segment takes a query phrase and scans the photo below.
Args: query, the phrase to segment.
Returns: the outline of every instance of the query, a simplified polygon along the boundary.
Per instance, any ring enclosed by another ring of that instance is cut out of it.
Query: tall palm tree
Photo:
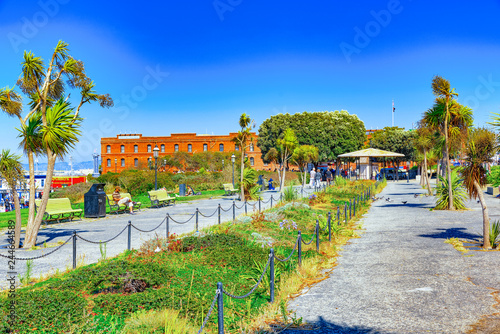
[[[243,180],[244,176],[245,152],[248,145],[253,145],[252,138],[250,131],[252,126],[253,121],[251,119],[245,112],[240,116],[239,123],[241,129],[233,140],[239,147],[241,152],[241,165],[240,182],[241,200],[243,201],[245,200],[245,196]],[[248,144],[249,140],[252,143]]]
[[[433,79],[431,84],[432,90],[434,95],[445,98],[445,107],[446,111],[444,115],[444,120],[443,124],[445,139],[445,161],[447,169],[449,189],[449,207],[448,205],[449,210],[453,210],[453,197],[451,185],[451,168],[449,154],[448,124],[449,120],[449,101],[459,94],[455,93],[455,89],[450,87],[450,82],[442,77],[436,75]]]
[[[287,128],[284,132],[282,137],[277,140],[278,149],[279,155],[280,153],[281,167],[282,171],[280,183],[280,192],[283,191],[285,185],[286,169],[288,161],[291,159],[293,152],[298,145],[298,141],[293,130],[291,128]]]
[[[466,147],[466,157],[467,165],[463,168],[462,173],[466,190],[471,198],[478,198],[481,204],[483,217],[483,248],[490,248],[489,232],[490,226],[488,211],[481,187],[487,183],[486,176],[486,170],[484,164],[490,163],[494,155],[497,151],[496,137],[494,133],[484,128],[477,128],[470,133]]]
[[[21,217],[19,197],[17,191],[17,186],[19,183],[24,184],[24,172],[20,161],[21,157],[12,153],[7,149],[2,151],[0,155],[0,176],[5,179],[11,191],[12,196],[14,201],[15,209],[16,220],[14,232],[14,247],[19,248],[21,229],[21,223],[22,225]]]
[[[415,146],[417,151],[421,154],[423,158],[422,171],[422,182],[427,186],[428,194],[432,196],[432,192],[427,171],[428,169],[428,156],[429,152],[432,148],[434,146],[433,133],[432,129],[430,127],[426,127],[422,122],[420,122],[417,131],[417,136],[415,142]]]

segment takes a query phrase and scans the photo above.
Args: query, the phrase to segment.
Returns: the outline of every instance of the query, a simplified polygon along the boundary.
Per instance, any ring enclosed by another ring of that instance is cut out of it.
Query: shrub
[[[490,241],[490,245],[493,249],[494,248],[498,245],[497,243],[497,239],[499,239],[500,235],[500,221],[494,221],[490,226],[489,237]]]
[[[187,319],[183,318],[179,315],[179,311],[169,309],[165,309],[160,311],[146,311],[142,310],[134,314],[126,321],[126,325],[123,329],[122,333],[127,334],[160,333],[183,334],[188,334],[197,332],[200,329],[191,325]]]
[[[298,196],[295,190],[292,186],[291,186],[284,188],[283,196],[284,200],[288,202],[295,200]]]
[[[466,198],[467,194],[463,186],[463,180],[459,176],[457,170],[452,170],[451,179],[452,184],[453,202],[454,207],[461,210],[466,208],[464,202]],[[436,204],[435,209],[440,210],[446,210],[448,207],[449,196],[448,183],[448,177],[442,178],[444,177],[439,176],[440,184],[436,191],[436,196],[437,200]]]
[[[500,166],[492,166],[491,168],[491,172],[487,175],[487,179],[488,183],[493,185],[494,187],[498,187],[500,184]]]

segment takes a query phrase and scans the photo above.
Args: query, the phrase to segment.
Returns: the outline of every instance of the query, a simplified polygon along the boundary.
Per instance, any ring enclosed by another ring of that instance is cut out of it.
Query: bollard
[[[245,208],[245,215],[247,215],[247,203],[246,199],[244,204]]]
[[[259,214],[261,211],[261,199],[259,196],[258,202]]]
[[[328,212],[328,222],[329,238],[329,242],[331,242],[331,212]]]
[[[235,210],[236,208],[235,201],[233,201],[233,223],[235,220]]]
[[[221,206],[222,205],[218,204],[218,224],[221,224]]]
[[[222,282],[218,282],[217,285],[217,289],[219,290],[218,301],[218,306],[217,304],[218,310],[218,334],[224,334],[224,321],[223,302],[223,286]]]
[[[127,247],[130,252],[131,248],[131,222],[129,219],[128,224],[128,238]]]
[[[301,266],[302,258],[302,240],[301,231],[298,231],[298,263],[299,267]]]
[[[196,209],[196,213],[195,211],[196,217],[196,232],[198,232],[199,218],[199,211],[197,207]]]
[[[271,258],[270,261],[270,302],[273,303],[274,301],[274,292],[275,278],[274,258],[274,250],[275,249],[271,248],[270,253]]]
[[[76,257],[76,250],[77,252],[76,244],[77,234],[75,230],[73,233],[73,269],[76,269],[76,262],[77,264]]]
[[[317,219],[316,224],[316,247],[318,254],[319,252],[319,245],[320,241],[319,237],[320,238],[319,234],[320,230],[319,226],[319,222]]]
[[[169,235],[169,218],[170,218],[168,213],[167,212],[166,225],[166,233],[167,241],[168,243]]]
[[[272,209],[273,202],[273,198],[271,194],[270,202],[270,206]]]

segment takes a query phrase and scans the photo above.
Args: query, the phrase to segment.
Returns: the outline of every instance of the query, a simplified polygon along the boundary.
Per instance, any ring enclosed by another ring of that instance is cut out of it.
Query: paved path
[[[317,325],[319,329],[311,331],[286,330],[287,333],[464,333],[483,315],[500,311],[493,308],[495,301],[490,294],[495,289],[500,289],[500,252],[471,251],[464,256],[450,245],[443,242],[448,238],[453,237],[479,240],[482,233],[482,218],[479,204],[475,201],[468,202],[471,211],[453,212],[428,210],[434,206],[434,197],[414,197],[414,193],[424,193],[423,189],[416,183],[390,183],[379,196],[386,197],[375,202],[363,220],[364,232],[359,239],[354,239],[344,247],[336,267],[328,279],[314,286],[306,293],[290,302],[290,308],[309,323]],[[498,219],[500,215],[500,200],[487,196],[491,219]],[[386,202],[388,196],[394,202]],[[405,206],[401,201],[408,201]]]
[[[111,239],[126,227],[129,220],[138,228],[142,230],[152,230],[163,222],[159,228],[152,232],[144,233],[132,228],[131,247],[137,249],[146,241],[158,235],[162,237],[166,236],[166,227],[165,218],[167,213],[174,219],[180,222],[184,222],[191,218],[189,222],[181,225],[170,220],[169,227],[170,233],[180,234],[195,231],[195,210],[199,208],[199,229],[218,223],[217,206],[221,204],[221,222],[233,220],[233,214],[232,205],[237,196],[230,196],[186,202],[179,202],[175,205],[156,209],[144,209],[134,215],[125,214],[115,215],[108,215],[104,218],[70,222],[58,224],[50,224],[46,229],[43,224],[37,239],[37,245],[43,245],[44,242],[55,243],[60,240],[66,241],[71,237],[74,231],[86,239],[97,242]],[[42,274],[65,270],[72,267],[73,249],[72,240],[49,256],[34,260],[32,277],[38,277]],[[96,263],[101,257],[99,245],[90,243],[77,238],[77,261],[85,264]],[[123,233],[115,239],[107,244],[106,249],[107,257],[112,257],[124,251],[127,247],[128,236],[126,228]],[[55,247],[32,251],[22,249],[16,250],[15,256],[19,258],[29,258],[49,253],[55,250]],[[272,197],[274,206],[280,195],[277,191],[264,191],[262,195],[261,209],[270,208]],[[7,276],[8,260],[0,256],[0,289],[5,288],[8,284],[5,278]],[[7,238],[4,230],[0,235],[0,254],[7,255]],[[26,261],[17,260],[15,264],[15,273],[24,274],[26,270]],[[235,212],[236,217],[245,213],[244,203],[236,200],[235,204],[237,208]],[[247,206],[247,212],[258,211],[258,203],[251,200]],[[313,189],[305,189],[304,196],[306,196]],[[207,218],[202,216],[212,216]]]

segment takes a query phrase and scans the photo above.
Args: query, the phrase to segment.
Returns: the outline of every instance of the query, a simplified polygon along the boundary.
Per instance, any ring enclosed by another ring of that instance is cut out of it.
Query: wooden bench
[[[158,208],[159,206],[168,205],[172,202],[175,206],[175,203],[176,197],[170,197],[170,196],[165,189],[161,189],[157,190],[147,191],[151,202],[151,207],[155,207]]]
[[[233,184],[223,184],[224,189],[225,193],[225,195],[231,195],[235,194],[239,192],[239,190],[235,189],[234,190]]]
[[[129,210],[129,206],[124,204],[116,204],[116,203],[113,199],[113,194],[106,194],[106,195],[110,209],[110,213],[115,213],[117,214],[121,212],[125,212]],[[133,208],[136,209],[140,210],[140,208],[142,204],[141,202],[132,202],[134,203]],[[120,197],[123,198],[127,197],[132,200],[132,196],[128,193],[120,193]]]
[[[44,213],[43,220],[46,224],[50,221],[55,221],[60,222],[60,220],[66,219],[73,220],[76,216],[82,220],[81,216],[84,210],[80,209],[73,209],[70,200],[67,198],[55,198],[53,199],[49,198]],[[41,204],[41,199],[35,199],[35,210],[38,210]]]

